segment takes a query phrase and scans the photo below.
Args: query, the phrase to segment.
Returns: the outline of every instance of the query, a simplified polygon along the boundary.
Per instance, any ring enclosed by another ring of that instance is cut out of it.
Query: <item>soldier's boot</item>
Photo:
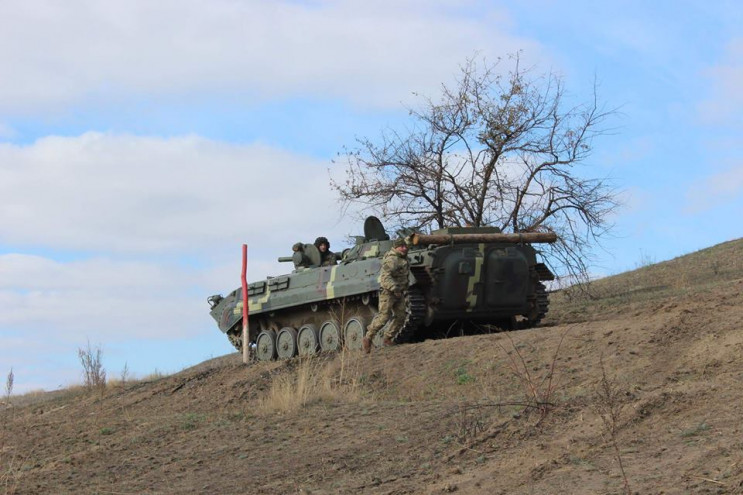
[[[389,347],[395,345],[394,341],[389,337],[385,336],[382,342],[383,347]]]
[[[369,354],[371,350],[372,344],[372,343],[371,339],[365,336],[362,339],[362,348],[364,353]]]

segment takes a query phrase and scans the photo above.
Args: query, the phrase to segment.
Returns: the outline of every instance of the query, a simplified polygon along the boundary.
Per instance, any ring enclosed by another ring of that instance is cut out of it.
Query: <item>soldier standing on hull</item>
[[[390,346],[394,344],[393,340],[402,328],[406,318],[406,297],[409,281],[409,262],[407,258],[408,247],[403,239],[398,239],[393,242],[393,248],[385,254],[383,258],[380,278],[379,311],[367,328],[367,332],[362,341],[362,346],[365,353],[369,353],[372,345],[372,340],[378,331],[390,320],[389,326],[384,336],[383,345]]]
[[[328,239],[325,237],[319,237],[315,240],[314,244],[318,249],[320,253],[321,257],[321,261],[320,266],[333,266],[337,264],[337,259],[336,254],[330,251],[329,248],[330,245]]]

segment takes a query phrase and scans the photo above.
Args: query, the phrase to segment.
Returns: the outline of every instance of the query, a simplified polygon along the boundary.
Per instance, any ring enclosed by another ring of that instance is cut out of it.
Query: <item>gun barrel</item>
[[[291,256],[281,256],[283,257],[278,257],[278,262],[291,262],[293,261],[293,257]]]
[[[557,235],[553,232],[528,232],[524,233],[518,233],[452,234],[428,235],[415,233],[409,237],[413,245],[438,245],[451,244],[474,243],[512,243],[516,244],[527,243],[552,243],[557,241]]]

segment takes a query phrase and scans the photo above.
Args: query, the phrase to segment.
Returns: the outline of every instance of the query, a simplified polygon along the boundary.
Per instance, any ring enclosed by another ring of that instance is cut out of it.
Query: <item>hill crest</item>
[[[313,359],[242,366],[236,353],[214,359],[171,376],[108,389],[101,395],[72,390],[36,403],[5,408],[1,413],[0,486],[8,493],[445,493],[624,493],[626,483],[633,493],[743,493],[743,447],[739,409],[743,396],[740,356],[743,352],[743,240],[737,240],[594,282],[594,298],[577,298],[555,293],[545,326],[529,330],[423,342],[380,350],[369,356],[349,352]]]

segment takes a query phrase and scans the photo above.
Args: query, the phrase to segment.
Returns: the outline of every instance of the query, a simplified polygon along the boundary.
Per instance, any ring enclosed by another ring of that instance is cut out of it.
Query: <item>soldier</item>
[[[297,242],[292,246],[292,250],[294,254],[293,257],[294,264],[296,269],[303,268],[307,268],[311,266],[309,258],[305,255],[304,250],[304,246],[301,242]]]
[[[318,249],[321,255],[321,259],[320,266],[332,266],[337,264],[336,254],[329,250],[330,245],[328,239],[325,237],[319,237],[315,240],[314,244]]]
[[[383,258],[380,278],[379,311],[367,328],[367,332],[362,341],[362,346],[365,353],[369,353],[372,345],[372,340],[378,331],[391,319],[389,326],[384,336],[383,345],[390,346],[394,344],[393,340],[404,325],[406,317],[406,306],[405,302],[409,279],[409,263],[407,257],[408,247],[403,239],[398,239],[393,242],[392,249],[385,254]]]

